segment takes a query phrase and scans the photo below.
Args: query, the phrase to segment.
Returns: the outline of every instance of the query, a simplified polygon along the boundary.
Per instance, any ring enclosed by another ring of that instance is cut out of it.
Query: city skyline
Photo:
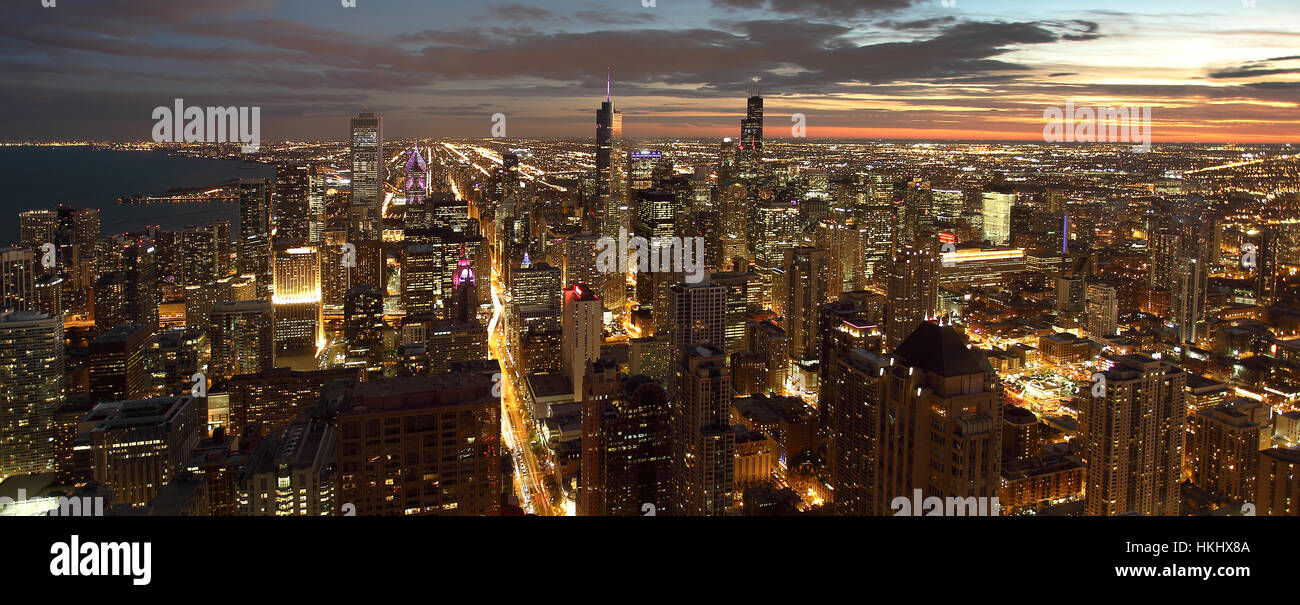
[[[1122,2],[1094,3],[1085,8],[1045,7],[1031,3],[868,1],[709,0],[611,3],[514,2],[472,5],[360,1],[356,9],[305,0],[236,0],[219,4],[171,3],[165,7],[137,0],[105,0],[43,8],[36,1],[18,6],[0,28],[7,72],[14,74],[0,94],[8,110],[0,122],[8,140],[149,140],[151,110],[179,98],[194,106],[260,106],[264,140],[342,140],[349,136],[335,118],[368,109],[384,116],[386,138],[489,137],[496,112],[506,115],[508,138],[590,137],[591,101],[605,95],[607,73],[612,72],[612,96],[625,118],[624,138],[736,136],[741,112],[732,100],[745,95],[754,76],[761,77],[768,140],[788,139],[792,115],[803,114],[809,139],[1043,140],[1044,109],[1072,102],[1082,105],[1152,108],[1151,138],[1156,142],[1285,142],[1300,130],[1296,112],[1300,57],[1293,53],[1297,8],[1269,2],[1155,2],[1131,12]]]

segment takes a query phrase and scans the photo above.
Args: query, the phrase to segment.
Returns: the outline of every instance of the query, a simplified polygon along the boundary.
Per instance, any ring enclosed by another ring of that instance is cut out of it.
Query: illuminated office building
[[[310,241],[312,216],[311,209],[312,167],[304,164],[283,164],[276,167],[276,200],[274,208],[274,220],[277,239],[284,239]]]
[[[40,273],[38,255],[31,248],[0,248],[0,312],[23,311],[31,309],[34,301],[36,276]]]
[[[416,244],[405,246],[402,255],[402,298],[405,312],[412,315],[441,313],[440,304],[443,300],[442,282],[443,262],[438,249],[431,245]]]
[[[358,363],[364,366],[368,374],[375,375],[381,373],[384,350],[384,333],[386,326],[384,319],[383,296],[375,286],[368,284],[363,284],[350,289],[345,295],[343,305],[343,335],[347,350],[346,354],[350,364]]]
[[[785,250],[784,273],[784,306],[781,310],[786,320],[786,331],[789,336],[789,357],[798,362],[818,359],[818,307],[828,300],[831,274],[826,250],[802,246]]]
[[[372,112],[364,112],[350,120],[351,191],[350,212],[354,237],[361,239],[378,239],[382,218],[384,171],[384,163],[382,117]]]
[[[215,304],[212,309],[208,338],[211,348],[210,380],[227,379],[234,375],[255,373],[275,367],[274,321],[272,302],[267,300],[248,301],[226,301]]]
[[[990,191],[982,194],[983,239],[997,246],[1007,245],[1010,241],[1011,229],[1011,209],[1015,202],[1016,197],[1013,192],[1006,192]]]
[[[82,424],[91,426],[89,433],[94,479],[108,489],[115,505],[143,506],[158,494],[159,490],[186,468],[194,448],[205,435],[206,407],[204,400],[186,396],[107,402],[98,404],[81,420]]]
[[[65,347],[63,317],[35,311],[19,311],[0,314],[0,400],[6,403],[0,407],[0,480],[11,476],[53,471],[55,466],[54,435],[54,412],[65,403]]]
[[[317,248],[299,241],[277,244],[274,261],[274,294],[273,299],[275,340],[277,352],[312,353],[324,342],[319,254]]]
[[[763,147],[763,100],[759,89],[758,78],[755,76],[751,88],[750,95],[747,101],[746,116],[741,122],[741,131],[737,155],[737,164],[742,177],[751,177],[758,176],[762,171]]]
[[[969,288],[980,288],[999,289],[1013,283],[1017,275],[1026,270],[1027,266],[1024,250],[1015,248],[971,248],[961,247],[952,252],[941,252],[937,272],[938,286],[951,291],[959,291]]]

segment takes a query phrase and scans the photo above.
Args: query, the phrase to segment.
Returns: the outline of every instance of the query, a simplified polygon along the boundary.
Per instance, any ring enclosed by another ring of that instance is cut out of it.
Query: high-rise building
[[[38,258],[33,248],[0,248],[0,312],[33,310],[32,305],[34,301],[36,276],[42,272],[39,267]]]
[[[264,178],[241,178],[238,183],[239,195],[239,230],[238,234],[241,240],[256,236],[269,238],[271,233],[272,191],[271,180]]]
[[[23,211],[19,215],[19,236],[18,243],[20,247],[26,247],[39,250],[44,243],[56,243],[59,225],[58,213],[52,210],[44,209]]]
[[[895,205],[876,203],[858,207],[855,224],[859,225],[861,243],[867,282],[882,291],[887,288],[889,274],[888,269],[895,249],[896,209]]]
[[[870,351],[852,348],[834,348],[823,362],[822,394],[821,403],[828,419],[828,459],[834,496],[834,509],[837,514],[858,516],[886,514],[885,505],[889,503],[884,492],[885,479],[878,476],[881,452],[889,448],[881,443],[880,411],[884,402],[886,382],[883,375],[890,362]]]
[[[673,357],[678,357],[686,345],[707,344],[720,349],[725,346],[726,289],[707,278],[698,283],[681,282],[672,286],[668,295],[670,345]]]
[[[1242,398],[1188,416],[1185,465],[1191,472],[1191,482],[1213,495],[1237,502],[1255,502],[1256,473],[1259,469],[1259,451],[1265,448],[1272,431],[1270,424],[1270,407],[1263,402]]]
[[[1257,475],[1257,514],[1261,516],[1300,516],[1300,447],[1272,448],[1259,452],[1260,465]]]
[[[12,476],[53,471],[55,467],[54,434],[54,412],[65,403],[65,343],[62,317],[34,311],[20,311],[0,314],[0,401],[4,402],[0,407],[0,480]]]
[[[161,488],[186,468],[194,448],[205,435],[206,407],[205,400],[186,396],[99,403],[80,422],[91,427],[88,432],[93,462],[93,478],[110,491],[113,503],[143,506],[156,496]]]
[[[829,282],[831,276],[827,251],[814,248],[804,246],[785,250],[784,275],[784,306],[781,310],[786,322],[785,328],[790,340],[789,358],[798,362],[815,360],[819,358],[818,336],[818,307],[829,299]]]
[[[354,237],[368,239],[378,239],[382,218],[384,164],[382,119],[377,113],[363,112],[350,120],[351,188],[350,212]]]
[[[358,380],[357,370],[344,368],[308,371],[298,371],[283,367],[270,369],[257,373],[236,375],[228,381],[227,388],[229,396],[229,431],[233,434],[241,434],[251,424],[260,424],[262,433],[268,434],[287,426],[300,414],[315,406],[320,400],[324,386],[336,380]]]
[[[273,307],[270,300],[254,300],[250,301],[226,301],[215,304],[212,309],[208,338],[211,348],[210,379],[227,379],[237,374],[257,373],[274,367],[275,359]]]
[[[606,236],[616,236],[620,227],[625,227],[621,210],[625,193],[622,160],[622,113],[614,107],[607,78],[607,98],[596,113],[596,174],[597,184],[596,195],[587,208],[584,223]],[[565,283],[577,283],[576,279]]]
[[[982,194],[983,239],[990,242],[994,245],[1006,245],[1010,243],[1011,229],[1011,209],[1014,205],[1016,197],[1014,192],[1004,191],[989,191]]]
[[[577,514],[585,516],[638,516],[646,513],[645,505],[667,512],[671,510],[672,452],[668,396],[660,382],[643,375],[626,375],[618,373],[616,363],[606,358],[587,364],[582,397],[581,482]]]
[[[1090,336],[1101,338],[1113,336],[1118,332],[1118,310],[1119,300],[1116,288],[1109,285],[1090,282],[1087,286],[1086,304],[1087,328]]]
[[[368,284],[362,284],[348,290],[344,298],[344,322],[343,335],[347,350],[347,358],[360,363],[366,367],[367,373],[373,375],[382,372],[382,363],[384,355],[384,331],[386,326],[384,321],[383,296],[375,286]]]
[[[731,376],[723,350],[714,344],[690,344],[674,350],[673,374],[676,393],[671,395],[670,424],[673,429],[672,452],[672,476],[673,480],[672,509],[675,514],[685,516],[715,516],[727,514],[734,503],[734,462],[735,434],[730,424]]]
[[[710,278],[714,284],[724,288],[725,311],[724,316],[724,342],[723,347],[729,354],[740,351],[744,348],[745,334],[747,315],[750,310],[749,297],[749,291],[751,287],[751,274],[744,272],[727,272],[723,273],[711,273]]]
[[[1087,286],[1085,279],[1073,277],[1057,277],[1055,291],[1055,308],[1058,313],[1077,313],[1085,310]]]
[[[602,323],[603,304],[588,284],[578,283],[564,289],[563,306],[561,315],[563,338],[564,369],[572,380],[574,397],[581,397],[583,380],[588,364],[599,358],[602,341]]]
[[[763,145],[763,99],[760,94],[759,80],[756,76],[752,82],[750,95],[747,101],[746,116],[741,122],[741,131],[737,156],[737,161],[742,177],[754,177],[762,172]]]
[[[1132,512],[1146,516],[1174,516],[1179,514],[1181,478],[1187,417],[1186,373],[1143,354],[1130,354],[1113,359],[1114,367],[1104,373],[1104,394],[1093,396],[1093,390],[1081,392],[1080,425],[1083,446],[1082,455],[1086,462],[1086,515],[1106,516]]]
[[[501,404],[489,376],[480,373],[454,372],[425,377],[397,378],[353,385],[346,391],[339,408],[338,503],[355,505],[356,515],[497,515],[500,511],[501,475]]]
[[[414,315],[440,313],[440,303],[444,301],[441,277],[444,268],[441,255],[435,246],[426,244],[407,244],[403,250],[402,257],[402,301],[406,313]]]
[[[919,241],[914,243],[901,244],[894,254],[889,273],[887,296],[886,346],[891,349],[895,347],[916,330],[918,325],[935,315],[937,308],[937,271],[938,257],[937,242]]]
[[[997,496],[1000,478],[1003,402],[1000,381],[980,350],[969,348],[964,338],[951,327],[924,321],[893,351],[894,363],[885,371],[885,396],[880,403],[878,421],[878,477],[883,483],[881,494],[889,500],[910,495],[919,488],[925,496],[990,499]]]
[[[89,376],[91,397],[99,401],[114,401],[146,398],[152,390],[152,380],[147,371],[146,359],[152,339],[152,327],[147,324],[123,323],[105,332],[90,343]]]
[[[311,209],[311,192],[313,167],[305,164],[284,164],[276,166],[276,198],[274,208],[274,221],[277,239],[284,239],[310,241],[312,216]]]
[[[1276,229],[1271,226],[1265,226],[1260,229],[1256,266],[1254,277],[1257,302],[1262,306],[1269,307],[1277,301],[1278,289],[1278,276],[1280,271],[1279,258],[1282,251],[1282,242]]]
[[[320,516],[336,514],[340,509],[336,500],[336,469],[338,433],[330,424],[322,419],[304,415],[261,440],[249,455],[248,461],[240,471],[238,479],[238,509],[242,516]]]
[[[193,382],[192,376],[210,366],[210,350],[207,339],[207,330],[198,328],[177,328],[163,331],[155,335],[147,347],[145,365],[150,381],[150,391],[153,396],[168,396],[189,392]]]
[[[319,253],[316,246],[308,245],[301,241],[282,241],[277,243],[274,256],[274,293],[272,300],[275,315],[274,322],[275,340],[277,351],[300,354],[315,352],[324,341]]]

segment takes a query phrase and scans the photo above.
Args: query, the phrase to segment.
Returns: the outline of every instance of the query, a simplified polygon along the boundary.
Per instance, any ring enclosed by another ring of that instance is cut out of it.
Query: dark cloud
[[[733,10],[752,11],[764,9],[783,14],[796,14],[821,18],[852,18],[904,9],[914,4],[916,0],[711,0],[714,6]]]
[[[1300,56],[1285,56],[1256,61],[1251,61],[1223,69],[1211,71],[1208,76],[1213,79],[1225,79],[1248,78],[1272,75],[1294,73],[1300,73]],[[1275,64],[1292,62],[1294,66],[1286,67],[1275,66]]]
[[[495,18],[512,21],[527,21],[531,22],[542,21],[547,21],[557,17],[553,12],[539,7],[525,5],[517,4],[498,5],[489,7],[488,11],[491,16]]]

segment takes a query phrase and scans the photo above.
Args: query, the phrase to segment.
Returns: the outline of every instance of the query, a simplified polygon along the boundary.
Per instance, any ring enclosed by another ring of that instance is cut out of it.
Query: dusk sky
[[[263,139],[345,139],[348,118],[366,106],[384,116],[386,137],[489,136],[493,112],[507,114],[509,137],[593,137],[595,110],[604,97],[606,67],[612,68],[615,103],[624,113],[624,136],[737,136],[750,77],[761,74],[769,137],[789,137],[790,113],[806,114],[808,137],[829,137],[1042,140],[1044,107],[1065,105],[1151,106],[1155,141],[1294,142],[1300,128],[1300,1],[1260,0],[1252,8],[1237,0],[1047,2],[1011,0],[958,0],[952,9],[935,0],[660,0],[651,8],[636,0],[525,0],[517,1],[357,0],[357,8],[343,8],[338,0],[58,0],[55,8],[42,8],[40,0],[7,0],[0,28],[4,80],[0,87],[0,140],[51,139],[147,140],[153,108],[183,97],[188,105],[261,106]]]

